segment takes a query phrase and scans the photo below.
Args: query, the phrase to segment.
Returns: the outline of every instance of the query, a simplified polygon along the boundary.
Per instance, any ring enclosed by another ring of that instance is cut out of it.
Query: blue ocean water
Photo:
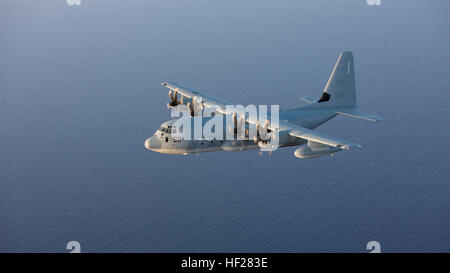
[[[81,0],[81,6],[68,6],[65,1],[4,0],[0,4],[0,204],[0,252],[66,252],[67,241],[79,241],[83,252],[366,252],[367,241],[379,241],[383,252],[450,252],[449,105],[450,34],[448,30],[450,6],[448,1],[404,1],[382,0],[382,6],[368,6],[365,0],[343,1],[289,1],[230,0],[224,1],[141,1]],[[360,149],[338,153],[333,157],[303,160],[293,157],[294,148],[285,148],[261,157],[254,151],[235,153],[222,152],[188,156],[163,155],[145,150],[143,141],[169,118],[167,90],[158,84],[163,81],[175,81],[235,103],[278,104],[285,108],[301,105],[300,96],[319,97],[341,49],[354,52],[358,101],[366,111],[386,118],[379,124],[339,116],[317,130],[364,146]]]

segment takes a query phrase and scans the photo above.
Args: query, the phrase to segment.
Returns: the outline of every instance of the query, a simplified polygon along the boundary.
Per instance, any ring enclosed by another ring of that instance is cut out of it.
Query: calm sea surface
[[[79,241],[84,252],[366,252],[367,241],[379,240],[383,252],[450,251],[450,109],[450,60],[450,1],[404,1],[382,0],[382,6],[368,6],[364,0],[344,1],[236,1],[131,1],[81,0],[81,6],[68,6],[65,1],[2,0],[0,4],[0,202],[0,252],[66,252],[67,241]],[[341,50],[352,50],[355,57],[357,96],[361,108],[385,118],[380,124],[339,116],[317,130],[364,146],[360,149],[338,153],[333,157],[301,161],[293,155],[295,148],[285,148],[261,157],[254,151],[231,153],[222,152],[188,156],[163,155],[145,150],[143,141],[169,118],[167,90],[158,84],[163,81],[175,81],[235,103],[278,104],[283,108],[301,105],[300,96],[319,97]]]

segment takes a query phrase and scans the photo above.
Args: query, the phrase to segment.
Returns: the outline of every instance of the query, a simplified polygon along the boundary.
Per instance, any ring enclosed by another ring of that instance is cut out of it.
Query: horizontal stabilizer
[[[307,103],[315,103],[317,102],[315,98],[303,96],[304,97],[299,98],[302,100]]]
[[[347,116],[376,122],[384,120],[383,119],[383,118],[378,116],[365,113],[361,111],[357,108],[355,107],[351,107],[353,108],[347,108],[341,109],[338,111],[336,113]]]

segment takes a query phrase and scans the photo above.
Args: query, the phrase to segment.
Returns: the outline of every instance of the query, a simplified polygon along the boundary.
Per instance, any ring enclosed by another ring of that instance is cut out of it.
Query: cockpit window
[[[161,126],[159,129],[159,131],[169,134],[172,133],[176,133],[176,128],[175,126],[171,126],[165,127]]]

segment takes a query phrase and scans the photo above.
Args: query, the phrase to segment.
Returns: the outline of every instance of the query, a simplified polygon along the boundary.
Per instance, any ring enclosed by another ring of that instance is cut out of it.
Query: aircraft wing
[[[347,150],[354,147],[361,147],[361,145],[355,144],[350,142],[326,135],[322,133],[299,126],[284,120],[279,120],[279,128],[269,128],[273,130],[286,131],[292,136],[338,148]],[[209,107],[223,114],[231,114],[226,112],[226,105],[232,105],[232,103],[222,100],[196,90],[171,82],[165,82],[160,85],[162,85],[181,94],[185,97],[191,99],[202,99],[202,102],[205,107]],[[250,120],[248,119],[245,121],[252,124],[256,124],[256,120]]]
[[[185,97],[191,99],[201,100],[202,104],[207,107],[211,108],[221,113],[226,114],[226,105],[232,105],[232,103],[222,100],[212,96],[190,88],[171,82],[162,82],[161,85],[179,93]]]
[[[279,125],[279,130],[284,131],[288,131],[290,135],[311,141],[342,149],[346,149],[347,150],[351,148],[357,147],[361,147],[361,145],[355,144],[348,141],[342,140],[334,137],[328,136],[325,134],[296,125],[289,122],[280,120]]]

